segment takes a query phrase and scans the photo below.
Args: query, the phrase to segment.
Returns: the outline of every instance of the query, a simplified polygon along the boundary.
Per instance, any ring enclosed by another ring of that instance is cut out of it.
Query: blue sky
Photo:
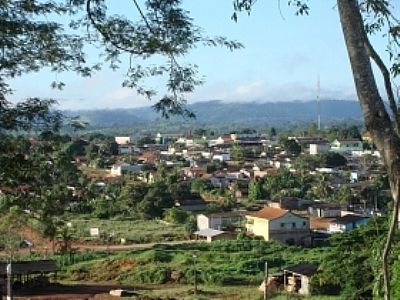
[[[205,77],[205,84],[188,97],[189,103],[207,100],[246,101],[275,101],[315,99],[317,92],[317,78],[320,77],[321,99],[335,99],[356,100],[352,76],[342,35],[337,11],[334,0],[310,0],[311,12],[310,16],[295,16],[293,8],[287,7],[287,1],[281,1],[280,10],[278,6],[279,1],[258,1],[251,15],[241,14],[237,23],[230,19],[232,12],[232,0],[184,0],[184,7],[190,11],[195,23],[204,29],[209,36],[220,35],[242,42],[246,48],[232,52],[221,48],[198,48],[191,52],[184,60],[198,65],[200,74]],[[144,106],[154,104],[137,95],[135,91],[121,87],[122,75],[126,69],[115,72],[105,69],[88,79],[83,79],[73,74],[52,74],[45,71],[24,76],[11,83],[15,91],[11,98],[15,101],[31,96],[52,97],[57,99],[62,109],[122,108]],[[63,80],[67,85],[63,91],[51,90],[50,83],[54,80]],[[372,41],[380,53],[384,53],[385,42],[383,38],[375,37]],[[128,0],[118,0],[119,9],[126,9],[133,2]],[[162,90],[164,82],[152,81],[153,87]]]

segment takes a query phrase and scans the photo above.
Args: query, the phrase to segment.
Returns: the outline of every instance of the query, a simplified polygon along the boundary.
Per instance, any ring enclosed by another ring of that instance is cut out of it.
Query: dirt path
[[[136,244],[120,245],[95,245],[91,244],[75,243],[72,245],[72,249],[74,252],[97,251],[108,251],[112,252],[134,250],[147,249],[151,248],[156,245],[174,245],[188,243],[195,243],[200,241],[194,240],[184,240],[182,241],[169,241],[153,243]],[[27,249],[19,249],[18,254],[25,256],[30,254],[29,252],[35,253],[46,254],[46,253],[50,254],[53,252],[51,248],[47,247],[33,247],[31,250]],[[4,251],[0,251],[0,257],[7,257],[7,255]]]
[[[182,241],[170,241],[154,243],[135,244],[121,245],[101,245],[79,244],[73,244],[72,248],[77,251],[81,252],[82,251],[120,251],[133,250],[146,249],[151,248],[156,245],[174,245],[188,243],[193,243],[198,242],[195,240],[186,240]]]

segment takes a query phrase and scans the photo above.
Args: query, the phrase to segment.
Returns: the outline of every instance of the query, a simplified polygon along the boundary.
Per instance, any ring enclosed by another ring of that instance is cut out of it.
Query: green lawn
[[[168,224],[162,221],[156,220],[138,220],[134,221],[130,220],[115,220],[85,219],[71,219],[74,237],[89,240],[94,238],[90,238],[90,228],[99,228],[100,234],[103,235],[107,235],[114,233],[116,243],[122,238],[125,238],[128,243],[140,243],[161,242],[175,240],[183,240],[187,239],[187,235],[182,225]]]

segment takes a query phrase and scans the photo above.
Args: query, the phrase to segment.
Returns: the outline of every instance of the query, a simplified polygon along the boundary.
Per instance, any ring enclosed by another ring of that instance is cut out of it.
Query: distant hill
[[[178,117],[172,119],[171,122],[177,123],[182,122],[193,124],[245,124],[248,126],[254,124],[280,124],[302,122],[309,122],[317,120],[317,105],[316,101],[265,102],[227,102],[214,100],[199,102],[189,105],[188,108],[194,112],[197,118],[194,120],[188,120]],[[149,124],[160,120],[160,115],[153,111],[151,107],[141,107],[143,108],[121,109],[86,110],[74,111],[66,111],[66,115],[79,115],[93,127],[133,126],[139,124]],[[323,122],[331,122],[347,120],[361,120],[362,115],[358,102],[354,101],[334,100],[323,100],[321,103],[321,118]]]

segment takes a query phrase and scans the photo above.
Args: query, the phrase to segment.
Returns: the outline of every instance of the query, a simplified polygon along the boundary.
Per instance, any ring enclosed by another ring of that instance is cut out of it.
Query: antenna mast
[[[320,77],[318,73],[317,84],[317,127],[319,132],[321,129],[321,119],[320,102]]]

